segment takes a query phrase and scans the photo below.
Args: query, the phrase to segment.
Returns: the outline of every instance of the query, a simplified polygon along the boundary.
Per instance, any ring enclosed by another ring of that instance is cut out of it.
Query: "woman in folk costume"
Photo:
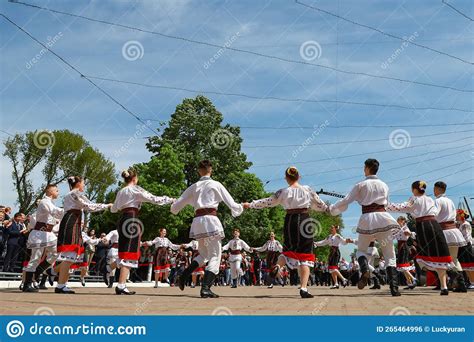
[[[460,247],[458,253],[458,258],[461,265],[463,269],[469,277],[470,284],[471,285],[467,288],[471,290],[474,289],[474,256],[473,247],[472,228],[471,223],[466,220],[469,218],[469,214],[462,209],[458,209],[456,217],[457,223],[459,229],[463,235],[467,243],[467,245]]]
[[[199,181],[187,188],[176,202],[172,206],[170,211],[174,214],[178,214],[185,206],[189,205],[193,207],[195,211],[195,215],[190,230],[189,237],[198,241],[198,248],[199,254],[183,272],[178,279],[180,289],[184,290],[186,282],[190,275],[198,268],[206,265],[200,293],[201,298],[218,298],[219,296],[212,291],[211,287],[214,283],[215,278],[218,274],[222,252],[221,240],[225,236],[222,224],[217,216],[217,210],[219,203],[224,202],[229,208],[233,217],[236,217],[242,214],[243,208],[241,204],[236,203],[225,187],[221,183],[214,180],[211,177],[213,171],[212,164],[209,160],[201,160],[198,165]]]
[[[398,272],[403,273],[407,282],[407,289],[411,290],[415,288],[417,284],[417,279],[412,275],[411,271],[415,270],[415,266],[410,263],[410,249],[408,245],[408,240],[411,235],[411,231],[409,229],[407,225],[407,220],[405,216],[400,216],[397,220],[398,224],[400,225],[400,229],[394,231],[393,239],[397,241],[397,268]]]
[[[126,281],[129,275],[131,268],[138,268],[138,262],[140,255],[140,248],[141,236],[144,228],[142,223],[138,217],[139,211],[142,203],[150,203],[158,205],[164,205],[173,203],[175,199],[165,196],[155,196],[144,189],[138,186],[138,175],[135,170],[128,169],[122,172],[121,176],[124,180],[125,186],[117,193],[115,201],[111,209],[113,213],[121,211],[122,215],[117,225],[117,229],[119,236],[118,247],[118,251],[120,274],[118,284],[114,291],[118,295],[133,295],[136,291],[129,291],[126,285]]]
[[[283,247],[279,241],[275,239],[275,233],[270,231],[269,239],[263,246],[258,248],[254,248],[254,251],[261,252],[266,252],[266,266],[269,273],[276,264],[279,256],[282,251],[283,251]],[[268,288],[273,288],[274,282],[271,276],[269,280],[267,279],[268,284]]]
[[[63,199],[64,214],[59,227],[57,250],[59,254],[57,260],[60,261],[58,283],[55,292],[67,294],[75,292],[67,287],[67,283],[69,276],[69,272],[71,265],[79,261],[84,251],[83,239],[84,235],[82,231],[82,215],[84,210],[91,212],[102,211],[112,206],[112,204],[100,204],[91,202],[83,193],[85,185],[83,178],[76,176],[67,178],[71,190]]]
[[[343,287],[346,287],[348,284],[348,280],[343,277],[339,270],[339,263],[341,256],[339,248],[340,244],[345,245],[348,243],[353,243],[352,239],[346,239],[341,236],[338,232],[339,228],[338,226],[331,226],[331,234],[325,239],[314,243],[314,247],[319,247],[328,245],[331,249],[328,259],[328,266],[334,285],[329,288],[334,289],[338,289],[339,287],[338,279],[341,279]]]
[[[292,269],[297,268],[299,272],[301,281],[300,296],[303,298],[312,298],[313,296],[308,292],[307,285],[310,273],[310,267],[314,267],[315,256],[313,253],[313,239],[315,222],[309,217],[309,209],[320,211],[327,211],[328,207],[310,187],[299,184],[300,175],[296,167],[288,167],[285,172],[285,178],[289,186],[276,192],[273,196],[244,204],[244,208],[260,209],[282,205],[286,210],[286,214],[284,228],[284,235],[283,252],[280,256],[277,263],[271,273],[271,277],[275,278],[281,268],[285,265]]]
[[[448,295],[447,280],[447,270],[455,268],[450,255],[446,239],[442,229],[436,218],[439,211],[433,199],[425,195],[427,184],[423,181],[415,181],[411,187],[413,195],[407,202],[398,204],[390,203],[387,205],[386,210],[390,211],[410,213],[416,219],[416,231],[418,252],[416,260],[420,267],[437,272],[440,280],[441,295]]]
[[[456,225],[456,207],[453,201],[445,195],[447,184],[441,181],[437,181],[434,185],[435,204],[439,211],[436,218],[442,229],[446,239],[451,257],[456,268],[446,271],[452,283],[457,283],[456,287],[452,290],[455,292],[462,292],[466,293],[467,289],[464,281],[464,277],[462,273],[463,269],[458,259],[458,252],[459,248],[468,245],[463,235]]]
[[[176,251],[180,249],[180,245],[173,244],[166,236],[167,232],[166,228],[160,228],[159,233],[161,234],[152,241],[143,242],[143,245],[155,247],[154,262],[155,284],[154,288],[158,288],[158,282],[169,284],[168,277],[171,269],[170,260],[169,249]]]

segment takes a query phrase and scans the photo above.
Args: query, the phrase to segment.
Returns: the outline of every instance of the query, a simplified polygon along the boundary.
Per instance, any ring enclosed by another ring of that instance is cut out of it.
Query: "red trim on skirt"
[[[22,267],[26,267],[29,263],[29,261],[23,261],[22,266]]]
[[[464,263],[460,262],[460,263],[463,268],[473,268],[474,266],[474,262],[466,263]]]
[[[402,267],[409,267],[412,265],[409,263],[405,263],[401,264],[397,264],[397,267],[401,268]]]
[[[82,262],[77,264],[79,265],[77,266],[82,267],[87,267],[89,265],[88,262]]]
[[[167,264],[163,265],[159,265],[154,267],[154,270],[160,270],[170,268],[171,265],[170,264]]]
[[[139,251],[137,252],[119,252],[118,254],[120,259],[129,260],[139,260],[140,256],[140,252]]]
[[[452,257],[450,256],[446,256],[434,257],[418,255],[415,257],[424,261],[430,262],[445,263],[451,263],[452,261]]]
[[[75,244],[73,245],[63,245],[57,246],[57,251],[60,252],[74,252],[78,255],[80,255],[84,253],[84,247],[80,246],[82,245]]]
[[[287,257],[301,261],[310,261],[314,262],[315,260],[315,256],[314,254],[306,253],[300,253],[292,251],[286,251],[281,254],[285,255]]]
[[[329,266],[328,269],[339,269],[339,267],[337,266]]]

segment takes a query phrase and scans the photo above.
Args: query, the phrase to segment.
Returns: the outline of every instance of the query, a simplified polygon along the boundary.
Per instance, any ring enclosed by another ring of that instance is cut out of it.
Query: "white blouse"
[[[395,230],[393,232],[393,238],[394,240],[403,241],[407,241],[411,234],[411,232],[406,224],[402,227],[399,228],[401,229]],[[405,235],[405,233],[410,233],[410,235]]]
[[[105,236],[105,240],[106,240],[111,244],[113,244],[118,243],[119,239],[119,235],[117,230],[112,230]]]
[[[263,246],[258,248],[254,248],[255,251],[262,252],[268,251],[277,252],[281,252],[283,251],[283,247],[279,241],[275,240],[268,240]]]
[[[38,205],[36,213],[36,222],[40,222],[48,224],[54,225],[56,224],[56,220],[61,219],[64,213],[63,209],[56,206],[51,198],[51,197],[46,196],[42,199],[41,199]]]
[[[187,244],[184,245],[185,250],[187,248],[192,248],[194,250],[198,250],[199,246],[199,242],[197,240],[193,240],[191,241]]]
[[[108,208],[108,204],[95,203],[91,201],[81,192],[77,189],[74,189],[67,193],[64,197],[63,201],[64,211],[75,210],[84,210],[89,212],[93,212],[102,211]]]
[[[329,235],[326,239],[316,242],[314,242],[314,247],[319,247],[327,245],[337,247],[342,244],[342,245],[346,245],[347,243],[346,239],[344,238],[339,234],[335,234],[333,235]]]
[[[270,197],[252,201],[250,204],[250,208],[255,209],[259,209],[281,205],[285,210],[294,209],[301,209],[310,208],[316,211],[326,211],[328,207],[320,198],[317,193],[308,186],[299,185],[301,186],[282,188]]]
[[[464,221],[461,225],[460,223],[459,229],[467,242],[472,244],[473,240],[472,235],[472,228],[471,224],[468,221]]]
[[[428,216],[437,216],[439,212],[438,208],[436,206],[435,202],[432,198],[425,195],[420,196],[412,196],[407,202],[399,203],[390,203],[386,206],[386,210],[390,211],[410,213],[415,218],[419,217]]]
[[[114,213],[126,208],[140,208],[142,203],[152,203],[158,205],[164,205],[169,204],[174,202],[174,199],[166,196],[156,196],[137,185],[127,185],[117,192],[116,198],[110,211]]]
[[[93,246],[97,245],[100,241],[100,239],[96,238],[92,238],[87,235],[88,234],[83,231],[81,232],[82,236],[83,242],[85,245],[86,243]]]
[[[222,250],[226,250],[230,249],[231,251],[240,250],[244,250],[248,252],[251,252],[251,248],[249,247],[247,243],[239,238],[235,238],[231,240],[228,243],[222,247]]]
[[[446,222],[453,221],[453,223],[456,219],[456,207],[453,201],[445,196],[443,193],[442,195],[441,195],[435,199],[435,204],[439,211],[438,215],[436,216],[436,220],[441,223],[442,222]]]
[[[155,240],[145,242],[146,245],[150,246],[154,245],[156,249],[157,248],[161,248],[163,247],[167,248],[170,248],[174,250],[178,250],[180,249],[180,245],[173,244],[168,238],[164,237],[159,237],[159,236],[154,239]]]

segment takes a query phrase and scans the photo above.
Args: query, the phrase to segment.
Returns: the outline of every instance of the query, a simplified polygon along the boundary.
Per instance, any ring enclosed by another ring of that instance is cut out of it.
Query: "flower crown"
[[[298,171],[296,167],[292,166],[291,166],[286,170],[288,171],[286,171],[288,175],[295,176],[298,174]]]
[[[419,181],[419,189],[422,190],[426,189],[427,185],[428,184],[424,181]]]
[[[129,177],[130,175],[129,171],[126,169],[122,171],[122,175],[125,177]]]

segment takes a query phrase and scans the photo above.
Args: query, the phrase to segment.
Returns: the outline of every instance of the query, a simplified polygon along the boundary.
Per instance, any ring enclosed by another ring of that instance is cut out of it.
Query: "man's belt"
[[[122,211],[122,213],[126,213],[131,214],[129,213],[138,214],[139,212],[139,208],[131,207],[126,207],[128,208],[124,208],[120,211]]]
[[[197,209],[195,212],[195,218],[198,217],[209,215],[213,216],[217,216],[217,209],[215,208],[200,208],[202,209]]]
[[[455,221],[447,221],[445,222],[441,222],[440,225],[443,230],[448,230],[457,228]]]
[[[111,246],[111,248],[118,248],[119,246],[119,244],[117,243],[113,243]]]
[[[48,232],[51,232],[54,226],[54,225],[41,222],[36,222],[36,223],[33,229],[36,230]]]
[[[307,208],[299,208],[295,209],[287,209],[286,212],[288,215],[295,214],[299,214],[308,213],[309,211],[309,209]]]
[[[230,254],[233,255],[237,255],[241,254],[241,250],[230,250]]]
[[[435,216],[431,215],[427,215],[429,216],[424,216],[418,217],[415,219],[417,223],[419,222],[423,222],[435,220]]]
[[[373,203],[371,204],[362,206],[362,214],[370,213],[375,212],[385,212],[385,206],[380,204]]]

